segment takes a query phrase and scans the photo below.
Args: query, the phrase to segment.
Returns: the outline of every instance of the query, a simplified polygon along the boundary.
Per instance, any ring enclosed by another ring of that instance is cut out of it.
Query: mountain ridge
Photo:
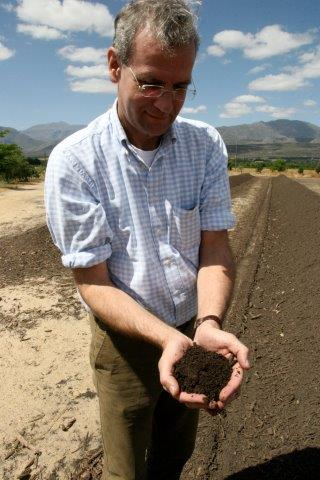
[[[296,144],[300,146],[304,144],[320,144],[320,127],[311,123],[298,120],[279,119],[266,122],[262,121],[249,124],[243,124],[232,126],[223,126],[217,127],[224,141],[228,145],[261,145],[261,147],[274,144]],[[84,125],[73,125],[63,121],[44,124],[40,124],[34,125],[26,129],[19,131],[10,127],[0,127],[0,130],[9,130],[9,134],[4,137],[0,138],[0,143],[16,143],[21,147],[26,155],[33,156],[45,156],[49,155],[54,146],[62,140],[76,131],[86,126]]]

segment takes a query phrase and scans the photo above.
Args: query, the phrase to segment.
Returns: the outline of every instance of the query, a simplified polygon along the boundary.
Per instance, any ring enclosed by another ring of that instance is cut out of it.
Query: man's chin
[[[168,121],[168,119],[163,120],[155,119],[155,121],[152,120],[148,122],[146,126],[151,135],[157,135],[159,136],[165,134],[170,128],[173,122],[172,121]]]

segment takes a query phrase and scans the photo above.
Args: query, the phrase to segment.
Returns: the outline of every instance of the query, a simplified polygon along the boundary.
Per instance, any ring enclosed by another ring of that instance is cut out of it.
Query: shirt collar
[[[119,119],[117,109],[117,98],[113,104],[111,108],[111,122],[115,129],[116,134],[120,142],[126,147],[130,143],[128,139],[124,129]],[[176,130],[173,123],[167,132],[163,136],[160,146],[168,145],[171,143],[175,143],[177,139]]]

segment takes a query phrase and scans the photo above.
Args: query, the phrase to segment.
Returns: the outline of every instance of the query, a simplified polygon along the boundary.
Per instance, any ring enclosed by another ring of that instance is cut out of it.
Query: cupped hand
[[[175,331],[169,338],[164,346],[162,355],[158,364],[160,376],[160,381],[164,389],[174,397],[175,399],[191,408],[207,408],[209,403],[207,398],[205,395],[181,392],[179,385],[173,374],[174,364],[185,354],[186,350],[193,345],[193,341],[182,333]]]
[[[207,350],[215,352],[222,355],[231,360],[236,358],[236,362],[233,367],[231,377],[226,386],[221,390],[218,401],[211,401],[207,409],[209,413],[215,413],[223,408],[238,395],[243,378],[244,370],[249,369],[250,367],[248,357],[249,349],[232,334],[221,330],[214,325],[210,321],[206,321],[197,328],[194,341]]]

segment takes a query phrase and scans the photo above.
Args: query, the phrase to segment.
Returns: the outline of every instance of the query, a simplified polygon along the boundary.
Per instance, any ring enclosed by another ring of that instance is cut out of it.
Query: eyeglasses
[[[151,98],[160,98],[163,94],[168,93],[172,94],[176,100],[183,101],[187,98],[192,100],[196,94],[196,89],[194,88],[184,88],[178,87],[171,90],[165,88],[164,86],[160,85],[144,84],[139,81],[131,68],[132,67],[128,67],[133,77],[140,92],[144,97]],[[193,87],[195,86],[192,80]]]

